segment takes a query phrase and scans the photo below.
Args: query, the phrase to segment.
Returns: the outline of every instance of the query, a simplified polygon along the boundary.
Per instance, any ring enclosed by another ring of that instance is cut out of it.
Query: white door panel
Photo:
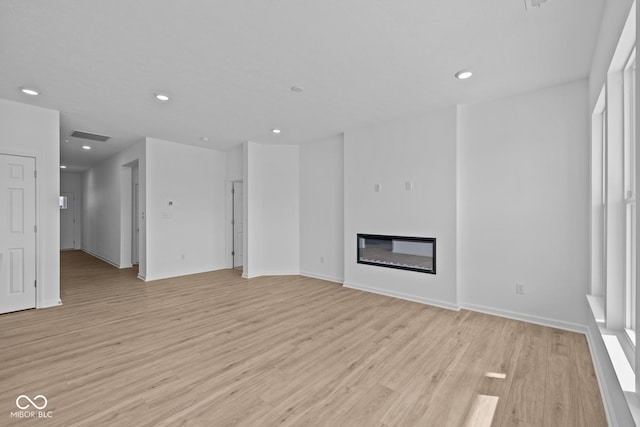
[[[12,156],[0,154],[0,314],[35,307],[36,296],[35,279],[36,264],[35,205],[35,159],[27,157]]]

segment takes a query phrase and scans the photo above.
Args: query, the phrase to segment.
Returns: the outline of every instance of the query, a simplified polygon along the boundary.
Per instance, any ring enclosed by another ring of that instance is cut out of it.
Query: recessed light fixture
[[[92,147],[87,145],[84,145],[83,144],[82,149],[87,150],[91,150]]]
[[[209,140],[209,138],[205,136],[202,136],[200,139],[205,142],[208,142]]]
[[[274,128],[273,130],[272,128],[272,133],[276,134],[280,134],[281,132],[281,130],[276,128]]]
[[[169,101],[170,98],[169,97],[167,94],[158,92],[154,94],[155,98],[160,101],[165,102]]]
[[[32,96],[36,96],[40,94],[39,93],[37,90],[30,88],[22,87],[20,89],[22,93]]]
[[[65,169],[68,167],[65,165],[60,165],[60,169]]]
[[[305,89],[301,86],[294,85],[289,89],[293,92],[294,92],[298,93],[303,91]]]
[[[66,138],[64,142],[67,143],[70,141],[67,139]]]
[[[462,70],[455,73],[455,77],[462,80],[470,78],[473,74],[471,71],[466,70]]]

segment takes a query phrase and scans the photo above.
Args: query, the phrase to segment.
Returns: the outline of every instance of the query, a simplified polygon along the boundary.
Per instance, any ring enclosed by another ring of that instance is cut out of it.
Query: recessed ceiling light
[[[455,77],[462,80],[470,78],[473,74],[471,71],[466,70],[462,70],[455,73]]]
[[[168,95],[164,93],[155,93],[154,95],[156,99],[163,102],[167,102],[170,99]]]
[[[204,136],[200,138],[202,141],[207,142],[209,141],[209,138],[205,136]]]
[[[281,130],[279,129],[272,129],[272,133],[276,134],[280,134],[281,132]]]
[[[62,169],[66,169],[68,167],[65,165],[60,165],[61,170]]]
[[[67,143],[70,141],[67,139],[66,138],[64,142]]]
[[[295,85],[290,88],[290,89],[293,93],[294,92],[298,93],[303,91],[305,89],[301,86],[297,86]]]
[[[22,87],[24,88],[20,88],[21,92],[23,92],[23,93],[31,96],[35,96],[39,95],[39,92],[37,90],[30,88]]]
[[[87,145],[83,145],[82,148],[83,149],[87,150],[91,150],[92,147]]]

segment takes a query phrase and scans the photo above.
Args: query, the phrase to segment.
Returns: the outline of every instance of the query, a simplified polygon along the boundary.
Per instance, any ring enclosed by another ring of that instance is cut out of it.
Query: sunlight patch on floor
[[[498,396],[477,395],[473,403],[466,420],[465,419],[464,427],[490,427],[496,410],[499,398]]]

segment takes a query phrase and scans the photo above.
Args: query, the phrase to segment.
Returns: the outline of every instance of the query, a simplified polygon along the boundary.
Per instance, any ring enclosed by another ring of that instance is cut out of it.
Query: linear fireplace
[[[431,238],[394,236],[363,234],[357,234],[357,263],[364,264],[436,274],[436,238]]]

